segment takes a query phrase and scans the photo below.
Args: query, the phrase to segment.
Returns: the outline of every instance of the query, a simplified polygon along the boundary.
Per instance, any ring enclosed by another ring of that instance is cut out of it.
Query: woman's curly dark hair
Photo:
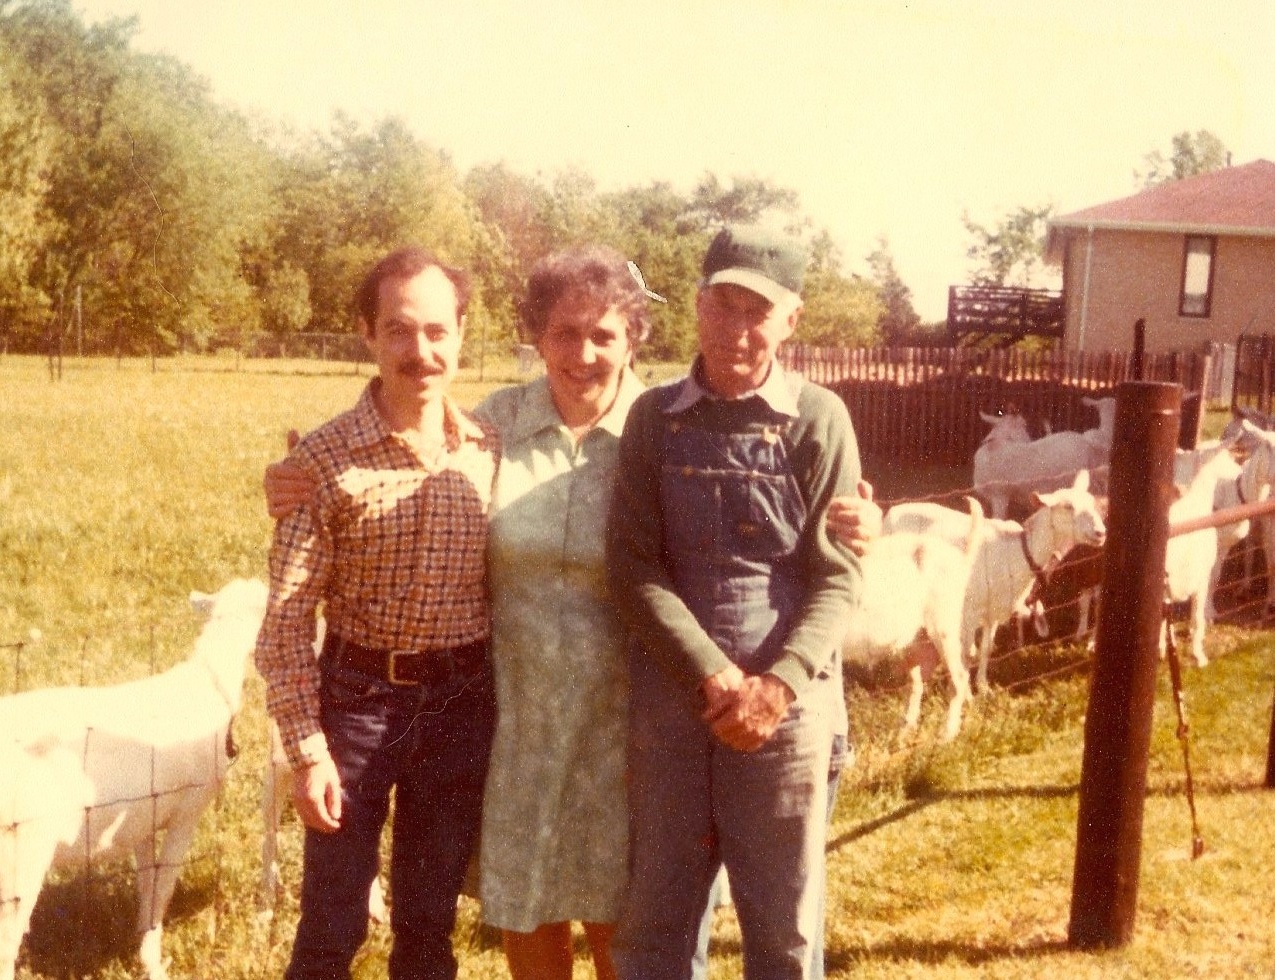
[[[571,296],[597,306],[599,317],[612,307],[626,320],[628,338],[634,349],[649,336],[651,327],[647,292],[631,271],[623,255],[609,246],[585,245],[553,253],[536,264],[529,276],[526,295],[518,306],[524,332],[532,342],[538,343],[546,329],[550,312],[564,297]]]

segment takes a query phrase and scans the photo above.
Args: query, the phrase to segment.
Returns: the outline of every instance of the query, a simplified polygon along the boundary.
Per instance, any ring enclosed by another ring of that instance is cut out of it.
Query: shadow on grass
[[[126,970],[135,965],[141,936],[136,932],[137,908],[136,878],[132,871],[113,866],[103,872],[64,874],[50,880],[40,893],[23,946],[23,960],[34,973],[51,976],[95,976],[112,964],[122,964]],[[214,901],[213,882],[202,878],[186,886],[179,880],[165,918],[166,928],[209,907]]]
[[[909,818],[933,805],[949,802],[994,799],[1025,798],[1030,799],[1056,799],[1074,796],[1080,791],[1078,784],[1057,786],[1028,787],[991,787],[968,790],[956,790],[933,792],[904,803],[890,812],[863,822],[829,839],[825,849],[831,853],[862,839],[890,825]]]
[[[975,967],[1003,959],[1030,960],[1052,956],[1072,950],[1065,940],[1043,940],[1018,944],[978,943],[909,940],[905,938],[876,944],[870,947],[843,946],[825,951],[825,966],[828,971],[845,971],[852,974],[855,967],[870,961],[912,962],[926,964],[939,964],[954,960]]]
[[[869,962],[897,962],[935,965],[955,961],[974,967],[1005,959],[1024,961],[1039,959],[1073,951],[1065,940],[1044,940],[1014,944],[934,941],[924,941],[899,938],[867,947],[853,944],[839,944],[834,948],[825,948],[825,969],[829,974],[840,973],[854,975],[855,969]],[[742,944],[735,936],[720,937],[715,935],[712,941],[713,958],[742,957]]]

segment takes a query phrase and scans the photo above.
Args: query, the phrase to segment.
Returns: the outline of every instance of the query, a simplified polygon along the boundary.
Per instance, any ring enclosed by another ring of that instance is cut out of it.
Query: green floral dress
[[[485,921],[503,929],[529,933],[541,924],[574,920],[608,922],[616,920],[627,871],[627,818],[624,778],[627,729],[627,667],[621,631],[608,598],[604,562],[605,527],[612,494],[619,439],[628,410],[644,386],[626,371],[615,406],[577,444],[557,414],[545,378],[491,395],[477,411],[494,424],[502,436],[502,457],[493,497],[488,559],[492,607],[498,721],[485,794],[480,857],[480,893]]]

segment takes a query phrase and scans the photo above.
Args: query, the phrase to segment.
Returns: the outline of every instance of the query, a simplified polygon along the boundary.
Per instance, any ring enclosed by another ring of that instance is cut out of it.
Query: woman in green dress
[[[484,803],[479,887],[484,919],[502,930],[513,980],[571,977],[571,921],[583,922],[599,979],[613,976],[608,947],[627,874],[627,816],[624,787],[627,685],[622,633],[607,598],[603,548],[619,439],[630,405],[643,388],[630,367],[637,345],[649,334],[648,294],[635,269],[611,249],[587,247],[554,254],[534,267],[521,311],[524,329],[543,357],[547,373],[536,381],[494,393],[475,412],[495,424],[502,437],[502,458],[493,498],[488,556],[498,719]]]

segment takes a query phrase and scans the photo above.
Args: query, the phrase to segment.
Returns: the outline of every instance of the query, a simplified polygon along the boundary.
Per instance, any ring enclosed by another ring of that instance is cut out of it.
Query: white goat
[[[842,650],[847,661],[866,664],[884,657],[898,656],[908,650],[923,630],[938,649],[946,665],[953,692],[943,737],[951,741],[959,732],[963,708],[971,696],[968,673],[962,659],[960,641],[962,604],[973,558],[978,549],[983,519],[981,504],[970,497],[972,519],[963,550],[937,536],[914,534],[885,535],[873,541],[862,561],[864,590],[860,606],[851,616]],[[918,723],[924,680],[919,663],[910,666],[911,693],[905,717],[905,729],[914,729]]]
[[[1166,549],[1165,566],[1165,599],[1171,602],[1190,602],[1192,654],[1198,667],[1208,664],[1203,645],[1210,606],[1210,597],[1219,561],[1219,534],[1217,528],[1206,528],[1169,538]],[[1168,515],[1170,526],[1214,512],[1218,484],[1237,466],[1229,454],[1220,454],[1203,466],[1180,497],[1170,505]],[[1163,653],[1167,635],[1167,618],[1161,629],[1161,649]]]
[[[48,867],[131,852],[137,861],[139,956],[149,980],[165,980],[168,974],[161,957],[162,920],[200,816],[219,789],[231,759],[230,723],[241,702],[244,673],[265,611],[267,587],[259,580],[234,580],[213,596],[192,592],[191,604],[210,615],[189,659],[156,676],[108,688],[60,687],[21,693],[0,700],[0,905],[0,980],[12,980],[21,939],[29,925],[32,910]]]
[[[990,414],[979,411],[979,417],[991,427],[981,444],[1022,443],[1033,441],[1024,418],[1018,411],[1009,411],[1003,414]]]
[[[1109,462],[1114,423],[1115,398],[1083,398],[1082,402],[1098,411],[1100,425],[1084,432],[1062,431],[1025,443],[1008,441],[984,442],[975,453],[973,467],[974,487],[988,502],[993,518],[1004,518],[1007,514],[1011,500],[1034,492],[1060,489],[1069,485],[1077,472],[1103,466]]]
[[[1244,417],[1234,431],[1238,448],[1248,453],[1243,468],[1241,487],[1244,503],[1251,503],[1268,499],[1275,484],[1275,432],[1260,428]],[[1275,611],[1275,515],[1265,515],[1253,519],[1265,555],[1267,587],[1266,612]],[[1255,572],[1250,564],[1246,569],[1246,577],[1251,578]],[[1251,562],[1252,550],[1249,554]]]
[[[1234,443],[1233,439],[1224,438],[1204,441],[1191,450],[1175,449],[1173,476],[1173,483],[1186,487],[1203,466],[1219,454],[1230,449]]]
[[[968,538],[971,519],[964,513],[948,507],[929,502],[902,502],[891,507],[883,517],[882,534],[910,533],[915,534],[936,534],[959,548]],[[1017,625],[1017,635],[1019,646],[1024,644],[1023,623],[1031,619],[1039,636],[1048,636],[1048,625],[1045,621],[1039,603],[1026,604],[1033,589],[1030,583],[1023,593],[1013,615]],[[990,518],[983,524],[989,534],[1002,530],[1021,532],[1021,524],[1009,520]]]
[[[1072,486],[1033,496],[1038,508],[1020,525],[1013,521],[990,520],[984,524],[982,545],[976,554],[966,588],[962,619],[962,651],[968,651],[971,661],[977,656],[977,685],[981,691],[987,689],[987,669],[997,627],[1022,610],[1024,598],[1051,561],[1066,554],[1078,543],[1102,546],[1106,531],[1097,501],[1089,492],[1089,472],[1083,469],[1073,477]],[[950,509],[926,505],[909,505],[903,519],[935,519],[934,532],[951,539],[965,518]]]

